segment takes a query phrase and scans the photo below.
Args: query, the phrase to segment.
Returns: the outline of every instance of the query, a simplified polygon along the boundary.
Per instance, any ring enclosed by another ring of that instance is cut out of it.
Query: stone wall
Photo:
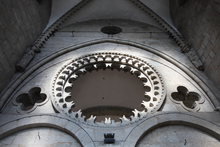
[[[15,65],[21,58],[28,46],[30,46],[33,42],[40,34],[45,27],[48,21],[50,14],[51,4],[51,0],[5,0],[0,2],[0,75],[1,73],[0,80],[1,80],[0,85],[0,92],[7,84],[10,80],[15,71]]]
[[[66,133],[53,128],[39,127],[37,128],[33,128],[19,131],[15,133],[0,140],[0,146],[3,147],[8,147],[12,146],[16,147],[20,146],[25,147],[31,147],[29,146],[35,147],[39,146],[40,147],[70,147],[72,146],[77,147],[81,147],[80,143],[77,142],[79,141]]]
[[[186,126],[177,125],[173,125],[171,126],[167,126],[158,128],[154,130],[153,130],[141,138],[137,145],[137,147],[142,147],[151,146],[149,147],[158,146],[177,147],[177,146],[181,147],[185,146],[194,147],[203,147],[210,146],[215,147],[219,146],[219,142],[217,139],[210,135],[197,129]]]
[[[194,1],[186,0],[170,0],[171,12],[174,22],[176,26],[184,36],[192,47],[195,48],[198,54],[203,62],[205,66],[205,72],[210,79],[214,81],[216,85],[220,85],[220,60],[219,58],[220,52],[220,1],[218,0],[192,0]]]

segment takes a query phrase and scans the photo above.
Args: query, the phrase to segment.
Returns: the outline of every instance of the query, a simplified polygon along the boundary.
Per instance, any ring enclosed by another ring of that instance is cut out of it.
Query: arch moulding
[[[0,139],[4,137],[8,136],[14,133],[24,130],[32,128],[41,127],[48,127],[57,129],[63,132],[65,132],[74,138],[78,140],[79,143],[83,146],[95,147],[95,146],[91,138],[87,132],[81,127],[77,124],[70,120],[69,119],[53,115],[33,115],[31,116],[27,116],[16,119],[1,125],[0,126],[0,130],[1,134],[0,135]]]
[[[145,50],[154,54],[164,59],[178,67],[197,83],[202,89],[209,97],[213,104],[216,110],[220,110],[220,104],[218,100],[215,98],[219,95],[220,95],[218,91],[214,89],[214,87],[211,83],[207,83],[208,81],[204,82],[196,70],[193,70],[183,64],[172,57],[158,50],[148,46],[142,44],[127,40],[115,39],[103,38],[105,39],[99,39],[86,42],[77,44],[76,45],[65,48],[55,53],[50,56],[43,59],[30,68],[23,74],[20,76],[13,82],[8,85],[2,93],[0,103],[0,111],[1,111],[7,102],[14,91],[25,79],[42,66],[46,64],[56,58],[69,52],[85,47],[98,44],[105,43],[115,43],[123,45],[126,45],[139,48]],[[210,85],[212,86],[210,88],[209,84]]]
[[[219,140],[220,140],[220,126],[211,122],[196,116],[189,114],[185,113],[171,112],[172,113],[168,113],[155,115],[152,117],[150,117],[144,121],[134,128],[133,129],[126,139],[124,145],[123,144],[124,147],[131,146],[135,146],[141,138],[143,136],[157,128],[158,128],[169,125],[182,125],[192,127],[200,130],[209,134]]]

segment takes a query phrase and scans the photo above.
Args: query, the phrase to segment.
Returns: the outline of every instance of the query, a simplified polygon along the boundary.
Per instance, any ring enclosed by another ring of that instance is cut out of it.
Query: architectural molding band
[[[81,0],[79,3],[67,12],[51,25],[46,31],[42,33],[40,37],[35,41],[33,46],[32,49],[36,51],[40,50],[41,46],[42,48],[43,46],[50,37],[54,35],[54,33],[56,33],[59,29],[61,25],[77,11],[79,10],[88,3],[92,1],[93,0]]]
[[[191,48],[186,42],[181,34],[177,31],[162,18],[151,9],[148,7],[143,3],[139,0],[129,0],[133,3],[138,7],[144,11],[148,14],[163,28],[176,43],[181,49],[182,52],[186,54],[186,55],[195,67],[199,70],[204,70],[204,66],[201,60],[197,54],[194,48]]]
[[[67,133],[78,140],[81,145],[84,146],[95,147],[95,146],[91,138],[87,132],[81,127],[77,124],[70,120],[69,119],[54,115],[46,115],[44,114],[42,115],[22,116],[22,117],[11,121],[0,126],[0,130],[1,134],[0,135],[0,139],[7,136],[19,131],[32,128],[41,127],[47,127],[54,128]],[[0,116],[3,117],[5,116]]]
[[[149,116],[133,129],[132,129],[126,134],[123,147],[135,146],[139,139],[144,135],[150,131],[154,129],[172,124],[173,125],[183,125],[193,127],[212,135],[212,136],[220,140],[220,126],[203,118],[188,113],[174,112],[167,113],[158,113],[154,115]],[[86,147],[91,147],[95,146],[94,141],[88,132],[84,129],[78,124],[65,117],[58,115],[45,114],[43,115],[35,115],[23,116],[19,118],[9,121],[0,125],[0,132],[1,130],[0,138],[5,137],[19,131],[36,127],[51,127],[67,133],[79,140],[82,145]]]
[[[216,110],[220,110],[220,102],[215,98],[220,96],[219,92],[215,89],[209,87],[209,85],[213,85],[210,83],[206,84],[200,77],[199,79],[198,73],[195,72],[197,71],[193,71],[188,67],[187,67],[180,62],[176,60],[170,56],[162,52],[151,47],[134,42],[126,40],[114,39],[104,38],[106,39],[100,39],[86,42],[74,45],[63,49],[55,53],[50,56],[43,59],[39,62],[26,71],[25,73],[18,77],[15,81],[10,83],[4,90],[1,94],[0,106],[0,110],[1,112],[3,108],[9,99],[15,89],[29,76],[40,67],[44,65],[54,59],[69,52],[85,47],[97,44],[109,42],[107,43],[116,43],[124,45],[127,45],[139,48],[150,52],[168,61],[176,66],[182,70],[190,77],[195,80],[195,81],[209,97],[213,104]],[[212,91],[216,91],[214,95]]]
[[[21,72],[25,70],[25,69],[31,61],[35,56],[36,53],[40,53],[41,49],[43,46],[51,36],[53,36],[55,32],[59,30],[59,28],[63,23],[66,20],[74,13],[83,7],[83,6],[89,2],[93,1],[91,0],[81,0],[78,4],[67,12],[52,24],[47,30],[43,32],[33,44],[31,48],[28,49],[28,53],[24,55],[19,63],[15,66],[17,71]],[[25,57],[30,57],[29,55],[31,52],[31,58],[27,58]]]
[[[204,66],[201,60],[198,56],[195,50],[195,49],[189,47],[183,38],[183,36],[170,25],[162,18],[158,15],[151,9],[144,4],[139,0],[129,0],[133,3],[139,8],[145,12],[153,18],[169,35],[177,44],[181,49],[182,52],[187,54],[186,55],[197,69],[202,70],[204,70]],[[77,11],[79,10],[88,3],[92,1],[93,0],[81,0],[76,6],[71,9],[66,13],[62,16],[45,31],[40,36],[33,44],[33,45],[30,50],[33,51],[34,51],[33,57],[34,59],[35,53],[41,52],[40,51],[40,50],[50,37],[54,35],[59,29],[61,25]],[[27,65],[32,61],[30,60],[25,60],[25,64],[22,64],[22,66],[18,64],[17,67],[20,67],[18,71],[23,71]]]

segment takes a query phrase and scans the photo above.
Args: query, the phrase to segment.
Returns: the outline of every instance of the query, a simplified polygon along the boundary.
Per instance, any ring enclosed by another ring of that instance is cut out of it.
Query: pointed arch
[[[83,47],[90,46],[96,44],[104,43],[106,42],[115,43],[132,46],[135,47],[145,50],[157,55],[173,64],[182,70],[190,77],[195,80],[195,81],[204,91],[210,98],[216,110],[220,109],[220,104],[218,100],[216,98],[218,94],[217,90],[209,88],[208,84],[209,85],[213,85],[211,83],[207,84],[200,78],[199,77],[197,72],[193,71],[189,68],[184,65],[183,64],[172,57],[161,52],[151,47],[134,42],[126,40],[114,39],[109,39],[103,38],[105,39],[99,39],[86,42],[74,45],[63,49],[42,60],[37,64],[33,66],[29,69],[12,83],[8,85],[2,93],[1,99],[0,102],[0,111],[3,109],[15,89],[30,75],[40,67],[44,65],[54,59],[62,55],[71,51],[79,49]],[[211,91],[215,91],[215,95],[213,92]]]
[[[201,60],[198,56],[194,49],[189,46],[185,41],[182,35],[174,28],[170,25],[161,17],[150,8],[143,3],[139,0],[128,0],[142,10],[148,15],[154,19],[156,23],[158,23],[164,30],[164,31],[168,33],[169,35],[176,43],[181,49],[182,52],[187,54],[186,55],[190,60],[193,64],[194,66],[200,70],[202,70],[204,69],[203,64]],[[40,50],[50,37],[54,35],[59,29],[61,25],[69,19],[71,15],[72,15],[79,10],[89,3],[90,3],[94,0],[82,0],[75,6],[62,16],[55,22],[44,32],[41,35],[34,43],[31,49],[32,50],[36,52],[40,52]]]

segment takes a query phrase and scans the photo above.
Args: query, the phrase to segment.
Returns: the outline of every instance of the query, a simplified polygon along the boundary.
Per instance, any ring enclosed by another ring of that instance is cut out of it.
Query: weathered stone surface
[[[20,146],[27,147],[31,146],[52,147],[73,147],[71,146],[77,147],[81,147],[80,143],[78,143],[77,139],[71,136],[64,132],[60,131],[56,129],[50,128],[33,128],[31,129],[24,130],[13,134],[0,140],[0,146],[4,147],[9,146]]]
[[[0,85],[0,91],[6,86],[13,74],[15,70],[15,64],[20,60],[28,46],[31,46],[33,42],[39,35],[42,31],[47,23],[50,15],[50,8],[51,0],[44,0],[39,3],[37,0],[21,0],[17,1],[13,0],[9,0],[5,1],[1,1],[0,4],[0,61],[0,75],[1,73],[0,80],[1,80]]]
[[[219,14],[220,3],[216,0],[198,0],[188,1],[184,0],[180,1],[176,0],[170,0],[171,8],[171,12],[173,20],[177,27],[187,40],[196,50],[204,64],[205,68],[205,72],[211,80],[213,80],[220,89],[220,60],[218,56],[220,53],[220,49],[219,51],[220,45],[220,12]]]

